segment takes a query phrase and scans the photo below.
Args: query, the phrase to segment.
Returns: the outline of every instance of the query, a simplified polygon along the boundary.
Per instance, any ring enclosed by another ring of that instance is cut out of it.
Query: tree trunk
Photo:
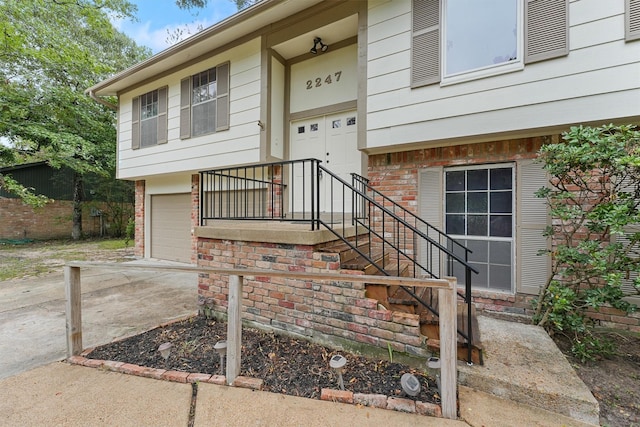
[[[79,240],[82,236],[82,211],[83,193],[84,195],[83,186],[83,182],[82,177],[79,173],[74,173],[73,180],[73,212],[72,216],[73,220],[72,229],[72,240]]]

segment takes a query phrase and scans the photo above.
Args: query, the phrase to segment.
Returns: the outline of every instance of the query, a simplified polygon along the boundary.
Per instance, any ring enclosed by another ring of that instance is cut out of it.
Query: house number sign
[[[309,90],[320,87],[324,84],[328,85],[339,82],[342,74],[342,70],[340,70],[333,73],[334,74],[329,74],[325,77],[316,77],[315,79],[306,81],[306,89]]]

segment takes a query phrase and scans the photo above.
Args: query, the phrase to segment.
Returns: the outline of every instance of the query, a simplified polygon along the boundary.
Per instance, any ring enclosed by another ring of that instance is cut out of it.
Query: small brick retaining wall
[[[361,274],[361,272],[340,270],[339,255],[315,252],[313,246],[249,242],[199,238],[197,244],[198,266],[233,268],[244,267],[281,271],[328,272],[345,272],[345,281],[311,282],[280,278],[256,277],[245,277],[243,292],[243,319],[272,329],[309,337],[319,342],[347,342],[379,347],[386,350],[389,344],[394,351],[424,357],[429,354],[421,345],[418,315],[379,310],[377,300],[365,298],[365,284],[348,282],[348,274]],[[214,312],[225,313],[228,306],[228,277],[210,274],[199,274],[199,294],[200,302],[212,308]]]

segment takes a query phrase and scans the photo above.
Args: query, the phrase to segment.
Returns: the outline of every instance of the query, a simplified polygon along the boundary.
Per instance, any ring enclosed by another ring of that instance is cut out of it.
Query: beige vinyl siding
[[[524,70],[442,87],[438,84],[411,89],[411,63],[409,47],[411,43],[411,0],[383,3],[375,3],[370,6],[369,49],[368,61],[367,148],[381,151],[403,144],[458,138],[466,138],[468,142],[487,134],[508,133],[518,131],[525,137],[527,129],[541,129],[588,121],[607,122],[619,117],[640,117],[640,43],[624,43],[624,0],[583,0],[570,2],[570,52],[568,56],[526,65]]]
[[[167,173],[193,172],[225,165],[260,161],[260,129],[256,124],[260,117],[260,39],[255,39],[226,52],[215,56],[151,83],[121,95],[119,116],[121,124],[119,138],[119,159],[118,178],[129,179]],[[181,79],[223,63],[230,62],[229,110],[229,130],[180,140]],[[168,86],[168,143],[161,146],[150,147],[140,150],[131,150],[131,114],[132,98],[162,85]]]
[[[516,184],[517,191],[516,224],[516,269],[517,273],[516,288],[518,293],[538,294],[540,288],[544,286],[549,277],[551,270],[551,258],[547,255],[538,255],[539,251],[551,248],[547,238],[542,234],[550,222],[547,207],[544,199],[537,198],[534,193],[548,184],[548,179],[540,164],[530,160],[518,162]]]

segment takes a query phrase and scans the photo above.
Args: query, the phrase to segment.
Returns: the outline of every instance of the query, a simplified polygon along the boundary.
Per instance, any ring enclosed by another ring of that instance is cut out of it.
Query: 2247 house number
[[[331,84],[335,82],[339,82],[341,77],[342,71],[338,71],[334,73],[327,75],[324,79],[321,77],[316,77],[315,80],[307,80],[306,85],[306,89],[309,90],[320,87],[324,84]]]

